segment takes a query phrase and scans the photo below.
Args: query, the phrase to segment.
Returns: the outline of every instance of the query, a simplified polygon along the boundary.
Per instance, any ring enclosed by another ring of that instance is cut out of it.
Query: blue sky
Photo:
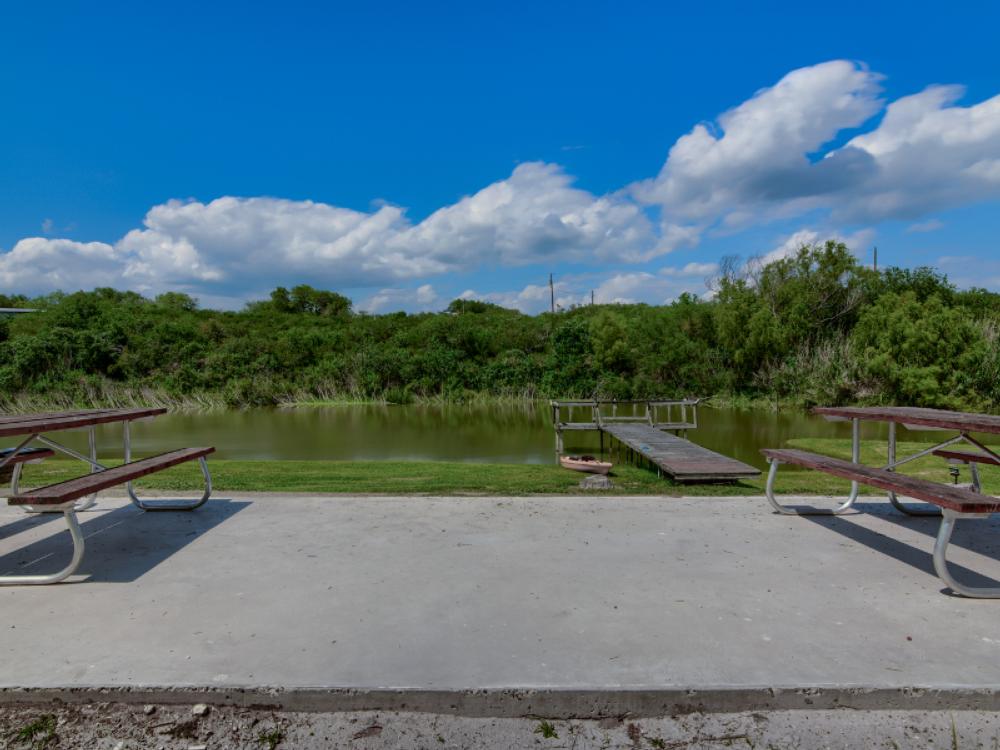
[[[662,302],[685,290],[701,293],[721,256],[777,255],[802,242],[842,237],[866,261],[877,244],[881,263],[939,266],[961,284],[1000,288],[1000,54],[995,43],[1000,7],[997,3],[850,3],[813,8],[803,3],[523,3],[178,3],[36,3],[5,9],[0,31],[0,294],[114,286],[154,294],[169,289],[188,291],[210,306],[236,307],[280,284],[308,283],[345,292],[366,310],[440,309],[458,295],[476,296],[534,312],[547,304],[547,273],[554,272],[562,305],[589,299]]]

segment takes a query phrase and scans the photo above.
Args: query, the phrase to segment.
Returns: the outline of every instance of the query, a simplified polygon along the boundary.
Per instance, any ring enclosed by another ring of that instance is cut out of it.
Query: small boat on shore
[[[576,471],[605,475],[611,470],[612,464],[608,462],[599,461],[596,457],[589,455],[581,456],[560,456],[559,462],[564,468]]]

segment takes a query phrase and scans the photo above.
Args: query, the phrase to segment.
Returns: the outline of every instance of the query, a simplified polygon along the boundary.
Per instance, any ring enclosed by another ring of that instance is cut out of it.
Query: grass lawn
[[[579,491],[578,483],[583,475],[557,466],[442,462],[372,461],[266,461],[210,460],[214,489],[220,492],[252,491],[405,494],[488,494],[521,495],[538,493],[561,494]],[[140,480],[137,486],[160,490],[197,490],[202,479],[196,463],[170,469]],[[25,467],[23,485],[32,486],[61,481],[83,473],[86,465],[73,461],[51,460]],[[629,467],[620,467],[613,478],[617,491],[630,494],[655,494],[670,486],[650,471]]]
[[[578,483],[583,475],[552,465],[384,461],[255,461],[210,459],[214,488],[221,492],[258,491],[343,493],[477,495],[580,494]],[[766,477],[734,484],[678,485],[661,478],[649,469],[618,465],[611,471],[615,487],[603,494],[670,495],[762,495]],[[846,494],[849,483],[822,473],[783,466],[779,471],[776,489],[781,494]],[[29,487],[57,482],[83,474],[84,464],[68,460],[51,460],[25,467],[23,485]],[[195,463],[177,467],[140,480],[138,486],[158,490],[196,490],[200,485],[200,473]],[[789,441],[789,446],[850,460],[850,441],[837,439],[805,439]],[[902,472],[939,482],[950,482],[947,462],[928,456],[903,467]],[[888,460],[885,442],[867,441],[862,444],[862,462],[879,466]],[[985,493],[1000,494],[1000,471],[985,466],[981,470]],[[926,444],[900,443],[897,449],[900,456],[920,450]],[[878,495],[882,492],[862,486],[862,494]],[[969,482],[967,469],[962,467],[961,482]]]

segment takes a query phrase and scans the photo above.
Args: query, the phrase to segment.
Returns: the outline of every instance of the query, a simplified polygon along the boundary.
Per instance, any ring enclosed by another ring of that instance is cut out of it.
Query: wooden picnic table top
[[[35,412],[24,414],[0,414],[0,424],[47,418],[52,418],[72,416],[79,416],[109,412],[115,409],[86,409],[84,410],[76,410],[45,412]]]
[[[0,418],[0,437],[37,434],[84,427],[100,424],[129,421],[159,415],[167,412],[165,408],[138,408],[91,410],[81,410],[61,412],[53,412],[19,415],[5,415]]]
[[[976,432],[1000,434],[1000,416],[915,407],[814,407],[811,412],[821,416],[872,421],[893,422],[902,424],[966,432]]]

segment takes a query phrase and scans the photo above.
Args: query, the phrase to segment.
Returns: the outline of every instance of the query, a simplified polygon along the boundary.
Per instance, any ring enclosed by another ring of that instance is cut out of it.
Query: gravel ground
[[[233,707],[179,706],[137,706],[118,704],[92,704],[80,706],[7,706],[0,709],[0,746],[7,748],[92,748],[100,750],[160,749],[164,750],[366,748],[570,748],[577,750],[700,748],[755,748],[771,750],[822,748],[943,748],[1000,748],[1000,714],[979,711],[933,712],[901,711],[805,710],[752,713],[689,714],[672,718],[569,720],[471,718],[449,715],[397,712],[316,713],[277,712]]]

